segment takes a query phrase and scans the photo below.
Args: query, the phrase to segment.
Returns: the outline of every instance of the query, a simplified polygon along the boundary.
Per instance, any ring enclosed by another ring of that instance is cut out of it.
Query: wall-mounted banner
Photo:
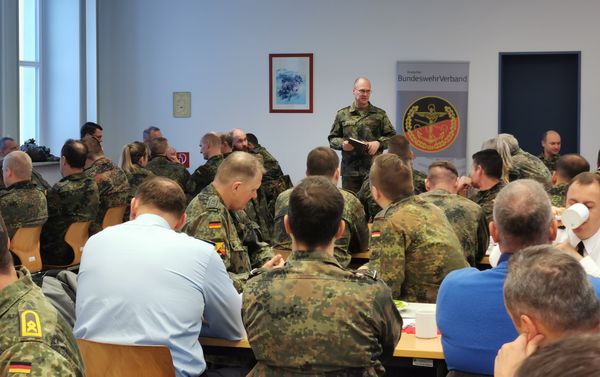
[[[467,113],[468,109],[468,84],[469,62],[397,62],[397,133],[405,135],[410,142],[415,155],[413,163],[414,168],[426,173],[429,164],[435,160],[450,160],[455,164],[460,174],[464,174],[466,170]]]

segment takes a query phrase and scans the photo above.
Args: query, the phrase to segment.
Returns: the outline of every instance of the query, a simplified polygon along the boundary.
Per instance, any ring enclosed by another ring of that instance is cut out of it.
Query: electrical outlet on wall
[[[173,117],[191,117],[191,92],[173,92]]]

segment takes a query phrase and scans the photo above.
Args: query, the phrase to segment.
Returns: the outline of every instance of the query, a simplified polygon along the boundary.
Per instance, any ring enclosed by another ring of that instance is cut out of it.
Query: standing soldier
[[[366,78],[360,77],[355,80],[353,90],[354,100],[353,104],[338,111],[331,129],[328,139],[331,148],[342,151],[342,165],[341,169],[342,179],[342,187],[355,193],[359,191],[365,177],[369,172],[373,157],[387,148],[389,138],[395,135],[395,131],[385,111],[372,105],[369,101],[371,93],[371,82]],[[350,140],[352,138],[365,144],[352,144]]]

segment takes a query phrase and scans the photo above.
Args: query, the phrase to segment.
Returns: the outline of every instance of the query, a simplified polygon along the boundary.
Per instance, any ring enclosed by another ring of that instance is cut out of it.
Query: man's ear
[[[180,231],[183,227],[186,221],[187,216],[185,212],[180,216],[180,217],[174,228],[175,231]]]
[[[381,195],[377,188],[375,186],[371,185],[370,187],[372,196],[375,201],[377,201],[380,197]]]
[[[556,170],[554,170],[553,172],[552,170],[551,178],[551,182],[552,184],[556,184],[556,183],[558,179],[558,174]]]
[[[137,199],[135,197],[131,199],[130,206],[130,220],[134,220],[137,216],[137,211],[139,203]]]
[[[340,220],[340,222],[338,226],[338,229],[335,235],[335,238],[336,240],[342,237],[344,233],[346,225],[345,221],[344,220]]]
[[[234,193],[236,193],[241,185],[243,183],[240,181],[233,181],[231,184],[231,191]]]
[[[499,235],[498,230],[494,221],[491,221],[489,224],[489,231],[490,235],[494,241],[495,243],[499,243],[500,239]]]
[[[539,334],[545,335],[535,319],[525,314],[521,314],[519,318],[520,325],[522,332],[527,334],[527,339],[529,340]]]
[[[549,240],[550,242],[554,242],[557,236],[558,228],[558,224],[556,220],[554,219],[553,218],[550,224],[549,235]]]
[[[426,177],[425,182],[426,191],[431,191],[431,189],[430,180],[427,178]]]
[[[289,218],[287,214],[284,217],[284,227],[287,234],[290,235],[292,234],[291,231],[289,223]]]

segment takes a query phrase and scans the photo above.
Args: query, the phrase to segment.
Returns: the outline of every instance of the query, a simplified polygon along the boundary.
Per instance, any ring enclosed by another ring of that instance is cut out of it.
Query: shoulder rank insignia
[[[30,362],[11,361],[9,364],[8,373],[25,374],[30,374],[32,369],[31,364]]]
[[[224,242],[216,242],[215,245],[215,251],[222,257],[226,257],[227,254],[225,244]]]
[[[214,222],[209,222],[208,226],[210,230],[211,229],[220,229],[222,227],[222,223],[219,221],[212,221]]]
[[[21,337],[33,337],[42,338],[42,333],[41,326],[39,316],[37,312],[32,310],[26,310],[20,313],[20,333]]]

